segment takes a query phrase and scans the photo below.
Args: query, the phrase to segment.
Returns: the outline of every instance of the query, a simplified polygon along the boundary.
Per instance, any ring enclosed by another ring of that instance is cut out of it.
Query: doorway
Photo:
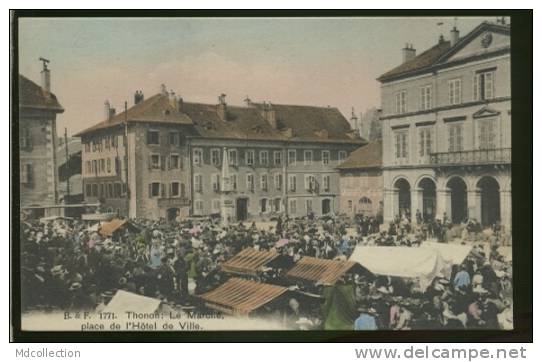
[[[331,200],[329,199],[325,199],[323,200],[322,201],[322,214],[325,215],[329,213],[330,213],[331,209]]]
[[[236,199],[236,215],[237,221],[243,221],[247,219],[248,217],[248,198],[240,198]]]

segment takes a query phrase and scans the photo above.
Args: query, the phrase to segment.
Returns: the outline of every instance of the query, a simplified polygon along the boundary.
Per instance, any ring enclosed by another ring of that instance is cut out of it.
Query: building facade
[[[407,44],[403,52],[403,63],[380,77],[382,108],[384,199],[384,220],[388,221],[404,213],[414,215],[418,209],[427,218],[446,218],[457,224],[468,218],[475,219],[488,226],[498,221],[507,228],[511,225],[511,97],[509,25],[483,23],[462,38],[454,26],[447,41],[440,37],[438,44],[417,56],[412,45]]]
[[[339,176],[336,168],[351,152],[365,142],[350,129],[347,121],[336,108],[297,106],[247,102],[247,106],[231,106],[226,104],[224,95],[220,95],[218,104],[189,103],[164,90],[145,101],[139,92],[134,106],[118,116],[106,111],[108,119],[80,133],[83,145],[83,179],[86,202],[100,201],[107,210],[132,217],[173,219],[177,217],[214,215],[230,221],[270,217],[276,213],[286,213],[294,217],[312,213],[319,215],[339,212]],[[116,146],[107,148],[107,137],[117,138]],[[102,190],[102,184],[113,184],[113,194]],[[108,168],[108,158],[111,165],[118,163],[118,168]]]
[[[62,113],[64,110],[51,90],[50,72],[45,63],[41,73],[42,79],[41,86],[21,75],[18,76],[19,94],[18,124],[19,140],[20,188],[19,192],[21,211],[31,213],[38,213],[34,216],[43,216],[45,206],[54,206],[58,200],[58,178],[56,154],[57,137],[56,126],[56,120],[57,114]]]
[[[350,155],[338,168],[340,175],[340,212],[350,217],[359,214],[375,217],[382,217],[383,209],[383,187],[382,164],[382,141],[378,140],[365,145],[354,151]]]

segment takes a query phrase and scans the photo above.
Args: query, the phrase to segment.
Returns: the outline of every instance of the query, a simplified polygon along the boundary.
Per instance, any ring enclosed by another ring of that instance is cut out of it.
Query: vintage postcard
[[[515,25],[509,17],[350,17],[58,17],[18,17],[16,60],[13,87],[18,104],[13,121],[18,140],[18,194],[18,250],[20,269],[20,310],[21,331],[180,332],[243,330],[367,331],[442,330],[509,330],[514,329],[512,267],[512,158],[511,29]]]

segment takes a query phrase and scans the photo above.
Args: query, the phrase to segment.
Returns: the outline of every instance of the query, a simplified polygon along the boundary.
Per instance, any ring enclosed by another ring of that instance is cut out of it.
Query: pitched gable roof
[[[43,89],[37,84],[20,74],[18,78],[19,96],[19,107],[49,109],[61,114],[64,110],[53,93],[48,92]]]
[[[436,66],[442,66],[446,60],[459,51],[469,43],[477,36],[484,31],[491,31],[508,34],[511,28],[507,25],[496,24],[487,22],[483,22],[459,40],[453,47],[449,41],[442,41],[410,60],[403,63],[378,77],[377,80],[381,82],[390,81],[402,77],[426,72],[431,70]]]
[[[355,169],[374,168],[378,168],[382,167],[382,140],[378,140],[370,143],[359,148],[352,152],[346,160],[336,168],[343,169]]]

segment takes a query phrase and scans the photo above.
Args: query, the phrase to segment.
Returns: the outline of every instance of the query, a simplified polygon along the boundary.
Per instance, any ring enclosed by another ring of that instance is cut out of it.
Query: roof
[[[167,94],[159,93],[139,103],[128,109],[127,114],[123,112],[115,116],[110,120],[103,121],[76,134],[77,137],[97,131],[103,130],[123,124],[126,118],[129,122],[151,122],[177,124],[191,127],[193,131],[193,137],[249,140],[303,141],[365,143],[364,140],[355,135],[346,119],[337,108],[293,105],[284,105],[276,104],[268,105],[275,111],[277,123],[276,127],[272,126],[262,115],[262,104],[253,103],[249,106],[238,106],[226,105],[226,120],[220,119],[216,104],[208,104],[188,102],[183,102],[180,109],[176,110],[170,103]]]
[[[122,290],[118,290],[109,303],[105,307],[101,312],[113,312],[123,317],[127,311],[138,313],[155,313],[161,304],[161,300],[148,297]]]
[[[207,307],[232,315],[246,315],[270,302],[274,300],[289,290],[285,287],[251,281],[238,278],[231,278],[215,289],[199,296],[205,303]]]
[[[45,91],[37,84],[20,74],[18,79],[19,95],[19,107],[37,108],[44,109],[49,109],[61,114],[64,110],[53,93]]]
[[[105,237],[112,236],[115,231],[116,231],[128,222],[127,220],[115,218],[108,222],[103,224],[100,229],[100,234]]]
[[[105,120],[76,134],[75,136],[80,136],[86,133],[106,129],[115,126],[122,125],[126,119],[131,122],[162,123],[168,123],[184,125],[190,125],[193,123],[186,114],[178,111],[170,104],[168,96],[160,93],[134,105],[125,112],[118,113],[109,120]]]
[[[475,37],[483,31],[488,30],[504,33],[509,33],[510,29],[509,25],[496,24],[487,22],[483,22],[463,37],[459,38],[456,44],[452,47],[450,41],[441,41],[437,44],[410,60],[403,63],[378,77],[377,80],[383,82],[391,80],[414,73],[420,72],[431,69],[436,65],[442,64],[452,55],[459,51]]]
[[[369,143],[353,151],[345,161],[336,168],[343,169],[349,169],[378,168],[382,167],[382,140],[378,140]]]
[[[268,263],[280,256],[280,254],[274,250],[266,251],[259,251],[249,247],[244,249],[222,265],[222,270],[229,273],[251,275],[257,275],[260,270]]]
[[[303,258],[295,264],[295,266],[286,273],[286,278],[298,281],[314,283],[318,285],[328,286],[333,285],[347,272],[352,268],[359,264],[355,262],[324,259],[316,258],[307,256]]]

